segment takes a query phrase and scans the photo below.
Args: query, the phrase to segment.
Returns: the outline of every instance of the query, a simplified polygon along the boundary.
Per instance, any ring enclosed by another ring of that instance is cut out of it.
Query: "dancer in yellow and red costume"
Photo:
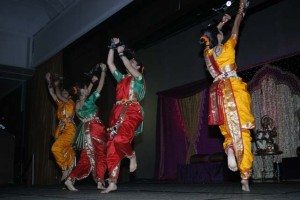
[[[251,111],[251,98],[249,93],[247,90],[247,86],[237,74],[236,70],[237,68],[235,61],[235,49],[238,39],[238,35],[240,24],[245,14],[246,0],[240,0],[239,7],[229,39],[224,43],[222,43],[224,38],[223,34],[221,30],[224,24],[228,22],[231,18],[229,15],[225,14],[221,22],[215,26],[210,26],[202,33],[201,42],[205,45],[204,56],[207,68],[214,80],[209,92],[209,125],[218,125],[225,140],[223,144],[228,160],[228,167],[233,171],[240,170],[242,189],[244,191],[250,191],[249,186],[249,178],[251,175],[253,157],[251,149],[251,142],[250,129],[254,128],[254,118]]]

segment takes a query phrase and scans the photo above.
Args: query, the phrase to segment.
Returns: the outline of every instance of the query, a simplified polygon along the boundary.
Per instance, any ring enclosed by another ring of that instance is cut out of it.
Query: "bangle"
[[[238,11],[238,14],[240,14],[244,16],[245,14],[244,9],[245,11],[245,7],[244,3],[240,3]]]
[[[242,16],[243,18],[245,16],[245,12],[239,10],[237,14]]]
[[[113,50],[116,49],[116,44],[115,43],[111,43],[108,47],[108,48]]]
[[[124,56],[124,53],[119,53],[119,56],[122,57]]]

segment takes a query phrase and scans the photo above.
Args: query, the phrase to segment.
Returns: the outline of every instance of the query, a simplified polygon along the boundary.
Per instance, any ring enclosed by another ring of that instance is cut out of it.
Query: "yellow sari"
[[[59,100],[57,102],[57,117],[59,121],[59,123],[54,133],[55,141],[51,149],[52,153],[53,153],[57,163],[60,167],[62,170],[66,170],[73,166],[75,159],[75,151],[74,151],[72,146],[74,139],[76,131],[76,128],[73,119],[75,112],[75,104],[71,99],[66,102],[63,102]]]
[[[253,156],[251,150],[251,138],[249,129],[254,128],[254,118],[251,111],[251,98],[249,93],[247,90],[247,84],[243,82],[241,78],[238,77],[236,73],[235,54],[235,48],[237,41],[235,37],[231,36],[226,43],[222,46],[220,54],[218,56],[215,54],[213,49],[205,49],[204,54],[207,67],[214,80],[213,84],[210,88],[209,119],[209,124],[214,125],[218,125],[225,139],[223,146],[226,151],[230,146],[234,149],[238,165],[242,179],[247,179],[250,177],[252,168]]]

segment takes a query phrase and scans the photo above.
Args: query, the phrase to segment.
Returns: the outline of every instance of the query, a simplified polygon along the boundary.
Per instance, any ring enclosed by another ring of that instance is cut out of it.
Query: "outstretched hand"
[[[51,81],[51,75],[48,71],[45,76],[47,82],[50,83]]]
[[[120,39],[118,38],[112,38],[112,42],[116,45],[120,43]]]
[[[118,46],[117,49],[117,50],[119,54],[124,52],[125,48],[125,46],[123,44],[122,46]]]
[[[55,81],[54,82],[54,86],[57,87],[59,86],[60,82],[61,81],[57,80]]]
[[[248,0],[240,0],[240,2],[244,4],[246,7],[248,3]]]
[[[225,14],[222,19],[222,22],[225,23],[229,21],[230,19],[231,21],[231,16],[229,14]]]
[[[101,62],[100,67],[102,71],[106,71],[107,70],[107,66],[103,63],[102,64]]]
[[[97,81],[98,81],[98,77],[94,75],[91,80],[93,84],[94,83]]]

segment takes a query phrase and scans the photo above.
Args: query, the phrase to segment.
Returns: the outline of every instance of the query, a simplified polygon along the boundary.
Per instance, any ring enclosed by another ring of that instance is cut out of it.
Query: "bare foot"
[[[129,158],[130,160],[130,167],[129,171],[132,172],[134,172],[137,168],[137,162],[135,152],[133,152],[133,155]]]
[[[79,190],[75,188],[72,181],[69,179],[67,179],[64,183],[68,190],[73,191],[77,191]]]
[[[103,184],[102,182],[98,182],[97,185],[97,189],[103,190],[106,189]]]
[[[249,183],[249,181],[245,179],[243,179],[242,181],[241,179],[242,189],[243,191],[250,192]]]
[[[111,182],[110,184],[109,182],[109,185],[106,189],[101,192],[102,193],[109,193],[109,192],[117,190],[117,186],[116,183]]]
[[[228,168],[232,171],[236,171],[238,170],[236,161],[233,149],[231,148],[229,148],[227,152],[227,158]]]

